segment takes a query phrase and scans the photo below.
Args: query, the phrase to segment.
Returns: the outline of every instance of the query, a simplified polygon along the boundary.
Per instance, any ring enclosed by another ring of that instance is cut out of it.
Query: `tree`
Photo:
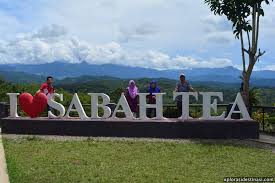
[[[255,88],[252,88],[249,92],[249,106],[254,106],[259,104],[260,102],[259,90],[254,87]]]
[[[242,70],[243,90],[242,94],[246,105],[249,106],[249,89],[250,79],[254,66],[261,56],[265,55],[265,51],[261,51],[258,47],[258,42],[260,26],[260,17],[264,15],[263,3],[268,4],[274,0],[205,0],[205,3],[209,6],[211,11],[216,15],[225,15],[232,24],[233,33],[236,38],[240,40],[242,57],[242,63],[243,67]],[[247,46],[245,49],[245,37],[247,40]],[[248,57],[248,62],[245,61]]]

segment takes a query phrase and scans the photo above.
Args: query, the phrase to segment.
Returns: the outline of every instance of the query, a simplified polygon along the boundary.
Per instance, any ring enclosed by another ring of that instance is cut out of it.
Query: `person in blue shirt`
[[[176,85],[175,92],[194,92],[194,90],[190,84],[186,79],[185,75],[184,74],[180,74],[179,81]],[[182,111],[182,98],[181,96],[177,96],[176,99],[178,112],[179,116],[181,115]]]
[[[157,86],[157,82],[154,80],[153,79],[150,83],[149,87],[147,91],[150,94],[147,97],[148,102],[146,103],[151,104],[155,104],[156,102],[156,96],[152,93],[159,93],[161,92],[159,87]],[[148,108],[147,111],[147,116],[151,118],[155,117],[156,115],[156,109],[152,108]]]

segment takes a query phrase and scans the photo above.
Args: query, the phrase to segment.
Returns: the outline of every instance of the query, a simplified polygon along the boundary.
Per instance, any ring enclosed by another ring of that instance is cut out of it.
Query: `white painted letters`
[[[48,111],[48,117],[51,118],[62,118],[65,114],[65,109],[63,105],[55,101],[54,100],[55,96],[56,97],[60,98],[60,101],[63,101],[63,94],[54,93],[52,94],[48,97],[48,105],[52,108],[58,110],[60,114],[58,116],[54,115],[51,111]]]
[[[89,93],[87,94],[91,96],[91,117],[92,119],[109,118],[111,114],[111,109],[107,106],[110,102],[110,99],[108,95],[101,93]],[[104,111],[103,116],[101,117],[99,117],[98,112],[99,107],[101,107]],[[101,97],[103,101],[100,105],[98,102],[98,98]]]
[[[219,116],[211,116],[211,109],[213,109],[216,114],[217,110],[217,99],[214,99],[213,103],[211,103],[211,97],[217,97],[221,100],[219,101],[223,101],[223,93],[221,92],[200,92],[200,93],[203,97],[203,115],[200,119],[217,120],[221,120],[225,118],[225,112],[221,113],[223,114]]]
[[[156,97],[156,104],[147,104],[146,101],[146,96],[150,94],[148,93],[139,93],[139,102],[140,104],[139,109],[140,115],[140,119],[144,119],[142,120],[148,119],[146,115],[146,109],[149,108],[155,108],[156,110],[156,117],[152,119],[157,119],[159,120],[164,119],[163,114],[163,95],[166,93],[154,93],[154,94]]]
[[[124,113],[127,120],[135,119],[127,102],[126,97],[122,94],[111,117],[111,109],[106,105],[110,104],[110,100],[109,96],[103,93],[88,93],[91,97],[91,119],[105,119],[110,117],[115,119],[117,113]],[[230,120],[233,113],[238,113],[242,115],[242,119],[247,120],[251,120],[250,116],[244,103],[242,97],[240,93],[238,93],[231,109],[227,117],[225,119],[225,111],[219,116],[211,116],[211,109],[217,112],[217,99],[214,99],[211,104],[211,97],[218,97],[219,101],[223,101],[223,94],[220,92],[200,92],[203,98],[203,116],[199,119],[214,120]],[[55,118],[70,117],[70,112],[76,111],[81,119],[89,119],[84,110],[77,94],[77,93],[74,94],[72,100],[66,114],[64,105],[55,101],[54,98],[57,97],[63,102],[63,94],[53,93],[48,99],[48,105],[54,109],[59,110],[59,115],[57,116],[50,111],[48,113],[49,118]],[[137,119],[144,120],[148,119],[146,115],[146,109],[151,108],[156,108],[156,117],[152,119],[162,120],[166,118],[163,117],[163,95],[166,93],[153,93],[156,97],[156,104],[147,104],[146,99],[147,93],[139,93],[139,109],[140,117]],[[172,94],[174,101],[178,95],[182,97],[182,115],[178,118],[183,120],[192,119],[189,115],[189,97],[192,96],[198,101],[198,92],[176,92]],[[10,112],[9,116],[14,118],[19,117],[17,111],[17,97],[20,93],[6,93],[9,97],[10,103]],[[103,116],[100,118],[98,113],[99,108],[103,108]],[[102,103],[99,103],[99,97],[103,98],[102,99]],[[236,105],[240,109],[236,111],[235,109]]]
[[[8,97],[9,95],[10,105],[10,117],[15,117],[13,118],[19,117],[17,111],[17,95],[18,97],[19,93],[7,93]]]
[[[193,118],[189,116],[189,96],[191,96],[195,97],[196,100],[198,100],[198,93],[196,92],[174,92],[173,95],[173,99],[175,100],[177,96],[181,96],[182,98],[182,113],[181,117],[178,118],[183,120],[187,119],[191,119]]]
[[[242,119],[245,120],[253,120],[250,117],[250,116],[245,105],[242,97],[240,93],[238,93],[235,100],[229,113],[226,119],[226,120],[230,120],[231,118],[232,113],[240,113],[242,115]],[[235,111],[235,109],[236,105],[239,109],[239,111]]]
[[[75,111],[78,112],[80,118],[83,119],[88,119],[88,117],[85,112],[82,106],[78,96],[76,92],[73,96],[73,97],[67,112],[65,116],[66,117],[70,117],[70,113],[71,111]],[[73,105],[76,108],[74,109],[73,110]]]
[[[119,113],[124,113],[126,118],[126,119],[130,120],[134,119],[133,113],[132,113],[127,101],[126,98],[123,93],[122,93],[120,98],[113,113],[112,118],[116,118],[116,114]],[[122,107],[122,110],[119,110],[120,107]]]

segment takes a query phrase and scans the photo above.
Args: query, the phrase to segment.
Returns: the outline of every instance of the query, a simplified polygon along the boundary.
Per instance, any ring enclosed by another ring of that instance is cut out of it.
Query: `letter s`
[[[63,101],[63,94],[54,93],[50,95],[48,99],[48,105],[54,109],[58,110],[61,113],[57,116],[56,116],[50,111],[48,111],[48,117],[51,118],[62,118],[65,114],[65,109],[63,105],[55,101],[54,100],[55,96],[56,97],[60,98],[61,101]]]

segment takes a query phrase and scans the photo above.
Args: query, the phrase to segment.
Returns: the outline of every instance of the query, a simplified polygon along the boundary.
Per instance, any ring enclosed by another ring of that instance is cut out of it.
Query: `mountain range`
[[[188,80],[194,81],[205,82],[235,83],[241,83],[240,75],[241,77],[241,71],[234,67],[214,68],[195,68],[191,69],[171,70],[160,70],[137,67],[133,67],[111,64],[99,65],[89,64],[85,62],[74,64],[63,62],[52,62],[54,63],[39,64],[35,64],[31,65],[27,64],[4,64],[0,65],[0,74],[4,77],[12,78],[12,80],[16,80],[16,77],[19,80],[24,81],[24,78],[28,77],[27,81],[32,78],[34,82],[39,81],[46,76],[51,75],[59,79],[78,77],[85,75],[86,76],[98,76],[96,77],[105,76],[115,77],[117,78],[124,79],[151,78],[159,78],[178,79],[179,73],[184,73]],[[262,70],[260,71],[254,71],[252,77],[252,84],[259,86],[275,86],[275,71]]]

